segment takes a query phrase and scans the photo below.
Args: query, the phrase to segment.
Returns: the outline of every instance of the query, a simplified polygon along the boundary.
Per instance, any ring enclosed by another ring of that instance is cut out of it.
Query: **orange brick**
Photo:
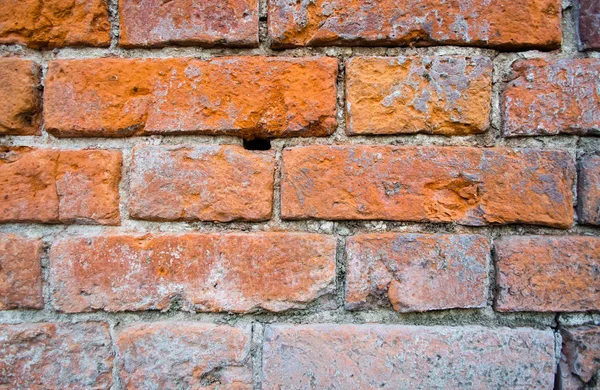
[[[96,136],[117,137],[141,134],[230,134],[247,138],[293,136],[327,136],[336,128],[336,92],[337,60],[332,58],[272,58],[248,57],[222,57],[206,61],[195,59],[105,59],[59,60],[50,62],[44,96],[46,129],[57,136]]]
[[[574,177],[574,162],[569,153],[561,151],[528,149],[518,150],[500,148],[492,149],[453,147],[336,146],[314,145],[283,150],[281,195],[283,219],[316,218],[334,220],[385,220],[451,222],[477,226],[492,223],[521,223],[545,225],[566,228],[573,223],[572,188]]]
[[[110,389],[112,384],[113,353],[108,324],[93,322],[85,323],[44,323],[5,325],[0,325],[0,381],[3,387],[15,389]]]
[[[600,134],[600,93],[600,59],[561,59],[555,60],[533,59],[516,61],[513,65],[514,79],[508,83],[504,92],[502,112],[504,123],[503,131],[506,136],[572,134]]]
[[[91,150],[62,150],[38,149],[22,147],[0,147],[0,197],[3,201],[0,205],[0,222],[73,223],[83,223],[115,225],[120,223],[118,187],[121,175],[121,153],[117,151]]]
[[[120,45],[126,47],[138,47],[142,46],[159,47],[170,45],[191,45],[207,47],[220,46],[253,47],[258,46],[258,0],[229,0],[225,2],[218,2],[183,0],[174,1],[156,0],[125,0],[120,2]]]
[[[359,235],[348,238],[346,243],[347,261],[346,307],[350,309],[392,305],[395,311],[406,312],[436,310],[455,308],[472,308],[485,307],[487,300],[487,267],[490,250],[487,239],[483,236],[467,235],[435,235],[415,234],[377,233]]]
[[[108,8],[105,0],[0,0],[0,44],[21,44],[36,48],[51,48],[67,46],[108,46],[110,42],[110,24],[108,18]]]
[[[141,323],[127,326],[120,335],[117,342],[120,353],[119,365],[122,383],[126,389],[145,389],[149,388],[172,389],[183,388],[190,389],[211,388],[206,385],[215,384],[217,388],[244,389],[252,389],[253,380],[250,354],[251,326],[233,327],[224,325],[204,324],[193,322],[159,322],[157,323]]]
[[[130,214],[135,218],[154,220],[183,220],[187,221],[204,220],[225,222],[235,220],[261,221],[270,219],[272,209],[275,156],[274,152],[249,152],[238,146],[223,146],[203,145],[199,146],[143,146],[134,148],[132,170],[130,176]]]
[[[492,65],[490,58],[482,57],[426,56],[389,58],[381,57],[354,57],[347,61],[346,71],[347,75],[346,87],[347,103],[347,130],[349,134],[395,134],[419,132],[450,135],[479,133],[488,129],[491,103]]]
[[[394,0],[383,0],[373,3],[366,0],[349,0],[334,3],[323,0],[304,2],[293,2],[282,0],[269,0],[269,33],[276,47],[347,45],[399,46],[406,45],[435,45],[442,44],[489,47],[507,50],[538,49],[557,49],[561,42],[561,3],[557,0],[517,0],[510,2],[477,0],[465,3],[458,0],[438,1],[411,0],[400,3]]]
[[[43,252],[42,244],[40,240],[26,238],[11,234],[0,234],[0,310],[14,309],[19,308],[39,309],[43,308],[42,281],[41,256]]]
[[[600,155],[588,155],[581,158],[580,165],[578,187],[579,202],[578,207],[578,213],[580,222],[585,224],[596,225],[600,225]]]
[[[165,310],[176,304],[187,310],[214,312],[247,312],[259,309],[278,311],[302,307],[320,297],[332,293],[335,283],[335,240],[331,237],[312,234],[288,233],[257,233],[253,234],[200,234],[148,236],[101,236],[90,238],[67,239],[54,244],[51,251],[51,266],[50,277],[55,307],[62,312],[149,310]]]
[[[495,245],[498,274],[496,278],[498,290],[496,309],[502,311],[570,312],[600,310],[600,272],[600,238],[578,236],[531,236],[527,237],[509,236],[496,241]]]
[[[35,135],[40,134],[41,117],[40,94],[38,90],[40,69],[38,65],[32,61],[13,58],[4,58],[0,60],[0,135]]]

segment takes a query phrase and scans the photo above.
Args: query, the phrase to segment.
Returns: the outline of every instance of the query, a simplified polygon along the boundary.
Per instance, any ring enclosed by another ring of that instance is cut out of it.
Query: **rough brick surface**
[[[238,146],[203,146],[148,146],[138,147],[134,150],[132,171],[130,177],[130,214],[135,218],[155,220],[208,220],[225,222],[239,219],[252,221],[269,220],[272,209],[275,153],[271,152],[255,152],[247,151]]]
[[[522,49],[531,48],[550,49],[557,48],[561,42],[561,3],[557,0],[517,0],[512,2],[476,0],[466,3],[456,0],[450,0],[445,2],[412,0],[399,3],[393,0],[382,0],[375,4],[365,0],[351,0],[336,2],[321,0],[298,2],[279,0],[269,0],[269,32],[276,47],[339,45],[383,45],[398,46],[412,44],[446,44],[491,47],[502,49]]]
[[[14,389],[109,389],[112,383],[113,354],[108,324],[90,322],[88,323],[46,323],[7,325],[0,325],[0,387]]]
[[[178,388],[193,389],[207,388],[252,389],[252,376],[250,352],[250,326],[235,327],[187,322],[160,322],[149,324],[137,324],[126,327],[120,335],[117,343],[120,351],[120,370],[122,383],[126,389],[174,389]]]
[[[125,0],[120,2],[120,24],[121,28],[120,45],[126,47],[137,47],[141,46],[158,47],[170,45],[189,45],[209,47],[218,46],[256,47],[258,43],[258,0],[229,0],[212,2],[206,1],[180,0],[175,1],[155,0]]]
[[[0,59],[0,135],[36,135],[40,133],[41,118],[40,93],[38,90],[40,71],[39,65],[32,61],[13,58]]]
[[[490,248],[486,237],[471,235],[435,235],[386,233],[358,235],[348,238],[346,243],[347,263],[346,307],[350,309],[357,308],[370,308],[391,303],[394,309],[401,312],[423,311],[456,308],[473,308],[485,306],[487,301],[487,267]]]
[[[0,44],[21,44],[36,48],[50,48],[68,46],[108,46],[110,42],[110,24],[108,18],[108,8],[105,0],[0,0]]]
[[[514,79],[508,83],[504,92],[502,112],[504,124],[504,134],[508,136],[529,135],[580,134],[600,134],[600,92],[600,59],[533,59],[516,61],[513,65]]]
[[[600,237],[556,236],[532,236],[528,237],[508,236],[495,241],[496,258],[498,271],[496,279],[498,288],[496,309],[502,311],[569,312],[600,310],[600,272]]]
[[[108,59],[60,60],[51,62],[45,84],[45,120],[48,131],[58,136],[90,136],[95,135],[113,137],[141,134],[175,134],[190,133],[239,135],[247,138],[289,136],[323,136],[331,134],[336,126],[336,92],[337,60],[332,58],[275,58],[247,57],[223,57],[205,61],[194,59]]]
[[[43,306],[41,258],[43,251],[41,241],[36,239],[29,239],[12,234],[0,234],[0,310],[14,309],[19,308],[41,309]]]
[[[253,234],[201,234],[149,236],[118,236],[65,239],[52,246],[50,277],[55,307],[62,312],[80,312],[96,310],[112,311],[166,309],[175,305],[187,310],[208,311],[248,312],[259,308],[276,311],[302,307],[320,297],[332,292],[335,284],[335,241],[333,237],[298,233],[257,233]]]
[[[390,134],[423,132],[437,134],[470,134],[485,131],[489,125],[491,101],[492,71],[492,64],[489,58],[481,57],[474,58],[449,56],[443,57],[426,56],[389,58],[379,57],[356,57],[348,60],[346,69],[347,123],[349,134]]]
[[[117,151],[95,150],[57,150],[20,147],[0,147],[0,199],[4,199],[0,206],[0,222],[77,223],[105,224],[112,225],[120,223],[118,187],[121,175],[121,153]]]
[[[286,149],[283,153],[281,194],[282,200],[282,217],[288,219],[318,218],[336,220],[354,219],[365,220],[377,219],[411,221],[456,222],[467,225],[484,225],[490,223],[525,223],[546,225],[565,228],[571,225],[573,220],[572,191],[574,176],[574,164],[569,154],[561,151],[525,149],[521,150],[436,147],[344,146],[319,146]]]
[[[596,0],[578,0],[578,27],[580,46],[584,49],[600,49],[600,3]]]
[[[562,338],[561,371],[562,389],[567,390],[577,390],[587,388],[586,384],[590,386],[589,388],[594,388],[592,382],[599,379],[600,367],[600,326],[580,326],[582,327],[566,328],[561,329]]]
[[[554,376],[554,338],[552,332],[523,328],[519,329],[470,327],[427,327],[371,325],[337,325],[292,325],[268,326],[265,331],[265,344],[263,354],[263,389],[294,388],[424,388],[450,389],[467,388],[479,389],[522,388],[552,389]]]
[[[578,191],[579,202],[578,207],[579,222],[585,224],[600,225],[600,155],[587,155],[582,158],[580,162],[579,172]]]

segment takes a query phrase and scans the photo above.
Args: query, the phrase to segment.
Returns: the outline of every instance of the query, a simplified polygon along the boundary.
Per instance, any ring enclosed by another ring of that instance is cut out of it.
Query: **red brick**
[[[0,198],[4,200],[0,205],[0,222],[75,223],[105,224],[112,225],[120,224],[118,187],[121,174],[121,153],[117,151],[95,150],[56,150],[21,147],[0,147]]]
[[[592,382],[599,380],[598,374],[600,371],[600,326],[588,326],[569,328],[564,328],[561,330],[562,338],[562,352],[560,365],[561,369],[562,389],[567,390],[577,390],[581,389],[594,388]]]
[[[0,234],[0,310],[15,309],[19,308],[38,309],[43,308],[42,284],[41,256],[43,251],[41,241],[36,239],[29,239],[12,234]]]
[[[125,0],[120,2],[120,45],[126,47],[138,47],[143,46],[158,47],[170,45],[190,45],[207,47],[220,46],[251,47],[258,47],[258,0],[230,0],[223,2],[216,2],[185,0],[172,1],[158,0]]]
[[[504,92],[503,105],[504,135],[509,136],[532,135],[579,134],[600,134],[600,93],[600,59],[533,59],[517,61],[513,64],[513,80],[508,83]]]
[[[202,146],[143,146],[134,148],[132,170],[130,176],[130,215],[135,218],[154,220],[183,220],[187,221],[202,220],[225,222],[235,220],[259,221],[270,219],[272,209],[275,154],[271,152],[249,152],[238,146],[200,145]]]
[[[347,280],[345,298],[347,308],[372,308],[391,304],[396,311],[405,312],[435,310],[455,308],[473,308],[484,307],[487,302],[487,267],[490,250],[487,237],[472,235],[438,235],[384,233],[386,234],[364,234],[348,238],[346,243],[347,259]]]
[[[87,323],[44,323],[9,325],[0,325],[0,386],[4,388],[36,389],[109,389],[112,384],[113,354],[108,324],[89,322]]]
[[[578,30],[580,47],[584,49],[600,49],[600,3],[596,0],[578,0]]]
[[[108,46],[110,42],[110,24],[108,18],[108,8],[105,0],[0,0],[0,44],[21,44],[36,48],[51,48],[67,46]]]
[[[580,165],[578,187],[578,195],[579,199],[578,210],[579,222],[585,224],[600,225],[600,155],[588,155],[581,158]]]
[[[522,388],[551,389],[553,385],[555,366],[554,361],[554,338],[551,330],[537,330],[526,328],[484,328],[475,326],[461,327],[431,327],[380,325],[326,325],[288,325],[268,326],[265,331],[265,342],[263,352],[263,389],[298,388],[337,388],[344,389],[407,388],[481,389]]]
[[[4,58],[0,60],[0,135],[35,135],[40,134],[41,117],[40,94],[38,90],[40,70],[39,65],[32,61],[13,58]]]
[[[140,134],[226,134],[242,136],[246,138],[290,136],[327,136],[336,128],[336,92],[337,60],[333,58],[274,58],[247,56],[243,57],[221,57],[206,61],[192,58],[150,59],[96,59],[51,61],[45,84],[45,120],[47,130],[57,136],[95,136],[116,137]]]
[[[431,56],[422,57],[353,57],[346,64],[347,128],[348,134],[395,134],[419,132],[450,135],[479,133],[485,131],[489,125],[489,119],[491,103],[492,67],[491,59],[485,57]]]
[[[490,149],[451,147],[336,146],[314,145],[283,150],[281,195],[282,199],[282,217],[286,219],[316,218],[334,220],[377,220],[452,222],[476,226],[491,223],[518,223],[537,224],[565,228],[571,225],[573,220],[572,191],[574,176],[574,163],[569,153],[561,151],[526,149],[518,150],[500,148]]]
[[[166,310],[174,305],[190,311],[223,312],[247,312],[259,309],[278,311],[302,307],[320,297],[331,293],[335,286],[335,241],[333,237],[298,233],[272,233],[236,234],[201,234],[145,236],[103,236],[62,240],[52,247],[50,258],[51,265],[50,278],[55,307],[62,312],[149,310]]]
[[[174,389],[178,388],[193,389],[208,388],[253,389],[252,371],[250,353],[251,326],[233,327],[224,325],[204,324],[189,322],[159,322],[147,324],[141,323],[126,327],[120,335],[117,343],[120,353],[119,365],[122,385],[127,389]]]
[[[511,2],[477,0],[465,3],[458,0],[438,1],[425,1],[411,0],[400,3],[393,0],[383,0],[373,3],[366,0],[349,0],[335,3],[322,0],[307,2],[293,2],[282,0],[269,0],[269,31],[275,47],[349,45],[399,46],[404,45],[437,45],[442,44],[489,47],[507,50],[517,50],[537,48],[546,50],[561,47],[561,3],[557,0],[518,0]]]
[[[498,272],[496,279],[498,288],[496,310],[503,311],[574,312],[582,311],[600,310],[600,272],[600,238],[578,236],[531,236],[527,237],[509,236],[497,240],[495,244],[497,268]]]

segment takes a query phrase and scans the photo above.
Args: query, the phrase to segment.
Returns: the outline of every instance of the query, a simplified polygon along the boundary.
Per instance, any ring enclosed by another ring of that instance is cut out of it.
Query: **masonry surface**
[[[463,389],[599,389],[600,381],[600,2],[596,0],[403,1],[323,0],[290,2],[281,0],[0,0],[0,389]]]

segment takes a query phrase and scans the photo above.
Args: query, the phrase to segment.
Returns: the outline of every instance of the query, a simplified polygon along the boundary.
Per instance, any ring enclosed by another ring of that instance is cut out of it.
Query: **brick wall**
[[[600,386],[600,49],[600,4],[597,0],[417,1],[147,0],[0,0],[0,388],[101,389],[264,389],[475,388],[591,389]]]

